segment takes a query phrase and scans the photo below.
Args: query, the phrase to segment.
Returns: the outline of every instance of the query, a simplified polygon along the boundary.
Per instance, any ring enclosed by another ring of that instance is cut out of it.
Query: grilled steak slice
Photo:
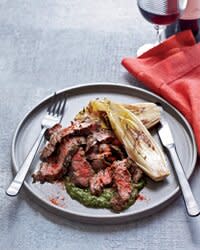
[[[89,184],[90,186],[90,190],[91,194],[98,196],[102,193],[103,184],[102,184],[101,180],[101,176],[102,172],[100,171],[99,173],[94,175],[94,176],[90,178]]]
[[[125,159],[121,161],[115,161],[112,165],[113,170],[114,168],[113,177],[113,181],[115,186],[117,190],[117,192],[111,200],[112,209],[117,212],[118,210],[118,212],[124,209],[128,202],[132,192],[132,186],[131,175],[129,172],[128,168],[130,165],[130,163],[128,159]]]
[[[87,158],[90,162],[92,166],[96,173],[102,169],[104,169],[111,165],[115,160],[120,159],[122,159],[118,157],[117,159],[117,154],[114,155],[113,152],[114,152],[111,147],[113,145],[109,144],[103,143],[99,145],[96,145],[91,149],[89,155],[87,151]]]
[[[112,155],[111,154],[111,149],[109,145],[110,144],[99,144],[101,145],[96,145],[89,151],[91,152],[87,152],[87,159],[89,160],[93,160],[103,158],[99,155],[106,156]]]
[[[129,164],[128,168],[132,178],[133,182],[137,184],[143,175],[143,172],[138,166],[135,162],[129,159]]]
[[[99,145],[99,153],[103,153],[108,152],[110,153],[111,151],[110,145],[105,143],[103,143]]]
[[[114,134],[111,130],[105,129],[100,129],[99,131],[95,131],[90,135],[87,137],[87,144],[86,151],[92,150],[91,149],[92,147],[98,143],[110,143],[115,139],[115,135]]]
[[[61,165],[57,163],[53,163],[43,162],[42,164],[41,162],[40,170],[32,175],[33,179],[33,182],[38,182],[42,183],[47,182],[52,182],[61,179],[61,177],[65,174],[65,170],[62,165]]]
[[[118,212],[122,211],[123,210],[127,203],[127,201],[125,201],[121,198],[119,194],[117,194],[119,193],[115,194],[111,200],[111,204],[113,211]]]
[[[138,166],[135,170],[133,175],[132,176],[133,181],[134,183],[138,183],[142,176],[143,176],[143,172]]]
[[[112,165],[113,170],[114,168],[113,179],[115,186],[116,184],[117,191],[119,195],[123,201],[127,201],[130,197],[132,191],[132,187],[131,176],[127,168],[128,160],[127,159],[120,161],[115,161]]]
[[[62,141],[58,148],[58,153],[57,157],[51,157],[47,158],[47,162],[42,162],[40,168],[40,170],[32,175],[33,179],[33,182],[40,181],[38,182],[44,183],[45,181],[50,182],[52,182],[61,178],[67,173],[68,169],[68,167],[71,163],[72,158],[73,156],[77,151],[80,145],[84,144],[85,142],[85,138],[83,137],[74,137],[74,138],[67,140]]]
[[[51,135],[55,133],[59,133],[57,132],[60,131],[62,128],[61,124],[57,124],[53,126],[53,127],[46,130],[44,135],[46,140],[50,140]]]
[[[84,122],[74,121],[69,127],[65,128],[59,130],[54,133],[52,133],[49,141],[45,146],[42,152],[40,157],[42,160],[48,157],[53,153],[55,149],[57,144],[61,142],[63,138],[68,138],[74,136],[86,136],[88,135],[98,128],[99,125],[100,124],[89,121],[82,121]]]
[[[90,164],[86,159],[85,157],[85,153],[82,147],[79,148],[79,149],[73,157],[72,159],[70,172],[71,180],[75,185],[82,187],[88,187],[89,183],[89,179],[93,176],[94,172]]]
[[[111,163],[117,159],[113,157],[112,154],[109,144],[100,144],[98,150],[98,152],[95,151],[95,152],[92,151],[88,156],[87,154],[87,158],[90,162],[92,166],[95,171],[96,172],[101,171],[99,170],[104,169],[111,165]],[[104,150],[106,151],[103,151]]]
[[[108,167],[110,164],[107,162],[106,161],[104,157],[101,157],[103,158],[95,159],[90,162],[94,171],[97,172]],[[102,156],[101,154],[100,156]]]
[[[122,148],[122,147],[115,145],[111,144],[110,146],[112,151],[112,154],[118,159],[116,160],[121,160],[125,158],[126,158],[126,151],[125,153],[123,149]]]
[[[96,172],[101,171],[99,170],[104,169],[106,168],[110,165],[112,164],[108,161],[109,157],[111,158],[112,154],[111,152],[105,152],[103,153],[99,153],[97,154],[93,153],[88,156],[88,158],[92,166],[92,167],[95,171]]]
[[[91,193],[97,196],[98,196],[102,193],[103,189],[103,187],[111,183],[112,181],[112,169],[113,168],[109,167],[104,170],[99,171],[99,172],[92,177],[90,179],[90,189]]]
[[[114,195],[114,196],[111,200],[112,209],[116,212],[119,212],[123,210],[127,205],[129,201],[128,199],[123,199],[129,196],[130,187],[127,189],[129,189],[128,193],[125,196],[120,193],[118,189],[118,193]],[[126,165],[133,181],[133,183],[138,183],[138,182],[141,178],[143,174],[143,171],[138,167],[136,163],[130,160],[128,160]],[[131,199],[131,193],[129,198]],[[119,189],[119,184],[118,187]]]

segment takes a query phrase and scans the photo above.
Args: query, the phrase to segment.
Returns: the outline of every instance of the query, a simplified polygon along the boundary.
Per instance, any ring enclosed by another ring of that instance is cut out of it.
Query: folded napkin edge
[[[178,54],[178,59],[171,57],[169,61],[163,63],[163,68],[160,68],[159,60],[162,61],[163,57],[159,56],[155,60],[155,58],[162,50],[157,49],[158,47],[153,48],[138,58],[128,57],[122,59],[121,64],[137,79],[151,90],[162,97],[167,101],[178,109],[188,121],[191,125],[194,131],[199,153],[200,153],[200,116],[199,112],[200,88],[199,80],[200,74],[200,44],[197,45],[191,31],[186,31],[181,33],[173,35],[170,39],[170,46],[172,50],[175,43],[177,47],[170,54],[176,53],[180,50],[182,54]],[[162,47],[164,53],[167,49],[163,48],[169,40],[165,40],[162,45],[157,45]],[[154,64],[154,62],[158,64],[158,67],[152,68],[148,71],[149,65]],[[172,78],[168,77],[170,68],[174,74]],[[165,64],[166,64],[169,72],[165,71]],[[176,62],[170,64],[172,59]],[[180,41],[180,39],[184,39],[184,41]],[[154,57],[152,61],[150,57]],[[158,71],[160,74],[156,75]],[[176,75],[178,71],[179,75]],[[180,65],[183,64],[183,67]]]
[[[140,56],[138,58],[144,59],[142,58],[148,57],[152,55],[156,56],[159,53],[164,51],[162,50],[166,51],[166,49],[170,49],[175,47],[179,47],[179,48],[188,46],[188,47],[192,46],[197,43],[196,42],[195,39],[191,30],[186,30],[177,33],[169,37],[165,40],[159,44],[145,52]],[[156,53],[155,49],[156,47],[157,51]]]

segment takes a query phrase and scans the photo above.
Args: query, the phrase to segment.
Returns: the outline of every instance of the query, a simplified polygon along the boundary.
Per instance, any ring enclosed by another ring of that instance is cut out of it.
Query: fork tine
[[[47,111],[49,114],[52,113],[54,105],[56,104],[54,104],[55,102],[56,96],[56,92],[54,92],[54,94],[51,99],[50,104],[47,109]]]
[[[63,100],[61,100],[63,99],[59,100],[58,105],[56,107],[55,114],[58,116],[60,116],[60,108]]]
[[[64,95],[64,99],[60,102],[59,110],[58,111],[60,116],[62,116],[64,112],[65,107],[67,100],[67,95]]]
[[[57,111],[59,106],[60,100],[59,95],[56,95],[54,99],[54,103],[51,108],[51,115],[55,116],[55,115],[59,116],[58,115]]]
[[[65,106],[66,104],[67,99],[67,95],[65,95],[60,99],[58,95],[57,95],[55,91],[53,98],[52,96],[51,101],[51,102],[48,108],[47,109],[47,113],[48,111],[49,115],[58,116],[58,117],[63,115]]]
[[[58,105],[59,105],[59,96],[55,96],[54,105],[52,107],[52,113],[53,115],[57,115],[57,114],[56,110]]]

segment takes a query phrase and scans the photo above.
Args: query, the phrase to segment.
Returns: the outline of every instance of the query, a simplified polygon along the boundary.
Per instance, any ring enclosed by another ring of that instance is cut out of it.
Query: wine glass
[[[180,16],[186,8],[188,0],[137,0],[137,4],[140,11],[143,17],[149,22],[154,24],[154,27],[156,31],[157,37],[157,42],[154,44],[146,44],[139,48],[137,52],[138,56],[142,54],[148,50],[161,42],[161,35],[163,31],[166,26],[175,22]]]

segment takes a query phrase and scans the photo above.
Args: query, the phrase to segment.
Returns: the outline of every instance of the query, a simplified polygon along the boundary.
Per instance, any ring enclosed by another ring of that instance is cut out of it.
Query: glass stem
[[[154,27],[156,30],[157,44],[160,44],[161,42],[161,35],[160,26],[159,25],[155,25]]]

